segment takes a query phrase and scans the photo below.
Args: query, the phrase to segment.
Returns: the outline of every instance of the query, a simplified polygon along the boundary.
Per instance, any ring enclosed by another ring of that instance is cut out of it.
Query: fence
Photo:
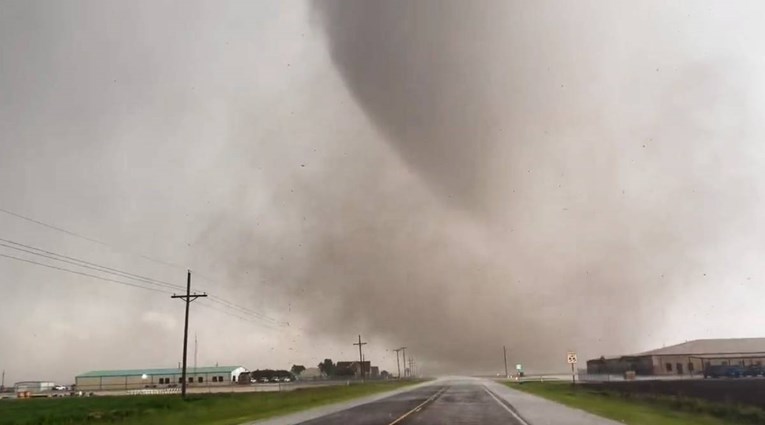
[[[637,375],[632,379],[625,379],[624,374],[589,374],[580,372],[577,377],[580,382],[590,382],[594,383],[607,382],[634,381],[660,380],[665,381],[690,380],[703,378],[703,375],[699,374],[691,375]]]
[[[174,394],[178,394],[181,392],[180,388],[163,388],[161,389],[147,389],[129,390],[127,395],[157,395]]]

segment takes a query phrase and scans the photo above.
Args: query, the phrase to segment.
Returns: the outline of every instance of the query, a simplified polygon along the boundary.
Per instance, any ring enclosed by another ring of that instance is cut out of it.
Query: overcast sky
[[[502,368],[502,344],[509,346],[511,360],[533,370],[565,370],[565,351],[576,350],[583,357],[636,352],[693,338],[759,336],[765,325],[759,300],[765,297],[764,243],[765,137],[765,57],[758,53],[765,33],[758,20],[764,11],[760,2],[578,2],[434,1],[340,2],[0,1],[0,208],[104,243],[93,242],[0,212],[0,238],[183,286],[187,267],[194,272],[194,287],[269,317],[264,319],[204,300],[192,306],[191,329],[199,338],[198,363],[287,368],[294,363],[314,366],[325,357],[354,360],[356,334],[369,341],[367,358],[386,369],[396,368],[391,349],[406,344],[427,372],[496,372]],[[0,369],[7,370],[6,381],[50,379],[65,383],[86,370],[176,366],[181,358],[183,304],[167,295],[0,257]],[[0,246],[2,254],[103,276],[107,275]]]

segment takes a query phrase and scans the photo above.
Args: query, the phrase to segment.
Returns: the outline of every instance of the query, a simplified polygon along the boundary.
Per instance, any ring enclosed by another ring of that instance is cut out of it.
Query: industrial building
[[[14,383],[14,392],[18,393],[22,392],[39,393],[51,391],[56,387],[56,383],[45,381],[22,381]]]
[[[76,389],[83,391],[124,390],[150,388],[167,388],[178,387],[182,382],[182,370],[178,368],[160,369],[108,370],[92,371],[76,376]],[[240,373],[248,371],[242,366],[216,366],[214,367],[187,368],[187,386],[192,387],[222,386],[236,384]]]
[[[728,339],[701,339],[630,355],[603,357],[587,361],[587,374],[621,374],[628,371],[633,371],[638,375],[697,375],[703,373],[704,368],[709,365],[739,365],[744,366],[765,364],[765,338],[732,338]]]

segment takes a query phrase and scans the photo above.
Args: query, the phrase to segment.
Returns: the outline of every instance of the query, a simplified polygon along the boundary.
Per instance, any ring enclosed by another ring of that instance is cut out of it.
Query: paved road
[[[305,422],[304,425],[352,424],[357,425],[477,425],[481,424],[490,425],[495,424],[526,425],[507,403],[493,393],[485,386],[476,382],[452,382],[441,385],[433,385],[420,388]]]

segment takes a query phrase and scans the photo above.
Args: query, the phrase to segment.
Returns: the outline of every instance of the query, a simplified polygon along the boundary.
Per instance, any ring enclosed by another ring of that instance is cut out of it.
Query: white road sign
[[[522,365],[520,364],[516,364],[516,366],[515,366],[517,371],[521,371],[522,369]]]
[[[573,352],[569,352],[568,354],[567,352],[567,363],[570,364],[576,364],[577,362],[577,354]]]

